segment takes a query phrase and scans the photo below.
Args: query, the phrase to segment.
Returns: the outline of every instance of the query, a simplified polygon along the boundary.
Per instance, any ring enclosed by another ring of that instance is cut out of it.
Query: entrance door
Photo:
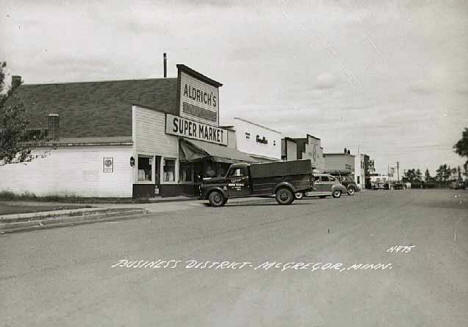
[[[227,177],[227,181],[229,197],[239,197],[246,196],[250,194],[249,185],[249,178],[247,170],[247,167],[238,167],[229,171],[229,176]]]

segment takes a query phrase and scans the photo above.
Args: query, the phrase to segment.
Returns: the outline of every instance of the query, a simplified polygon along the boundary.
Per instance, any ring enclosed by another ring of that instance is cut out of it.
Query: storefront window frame
[[[179,161],[177,158],[171,157],[161,157],[161,179],[160,183],[163,184],[179,184],[179,171],[178,173],[179,167]],[[170,181],[166,181],[165,178],[165,174],[164,169],[166,164],[166,160],[170,160],[174,161],[174,179]]]
[[[179,184],[194,184],[195,175],[194,170],[194,164],[190,162],[183,162],[179,161],[178,169],[179,171],[178,178]],[[181,169],[183,165],[189,165],[191,168],[191,181],[186,181],[182,180]]]
[[[155,156],[149,154],[140,153],[136,154],[136,161],[135,168],[136,166],[135,180],[135,184],[155,184]],[[151,163],[151,180],[139,180],[139,175],[138,177],[139,171],[139,160],[140,156],[142,158],[146,158],[150,159]]]

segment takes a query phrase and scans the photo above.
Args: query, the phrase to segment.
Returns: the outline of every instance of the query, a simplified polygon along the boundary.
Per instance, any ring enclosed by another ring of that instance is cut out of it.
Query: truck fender
[[[278,184],[274,187],[273,193],[276,193],[277,190],[282,187],[286,187],[292,190],[293,193],[296,193],[296,190],[294,186],[288,182],[282,182]]]
[[[225,190],[221,187],[215,187],[208,189],[205,194],[204,198],[205,200],[208,199],[209,195],[212,191],[218,191],[222,193],[225,199],[229,198],[228,197],[227,191]]]

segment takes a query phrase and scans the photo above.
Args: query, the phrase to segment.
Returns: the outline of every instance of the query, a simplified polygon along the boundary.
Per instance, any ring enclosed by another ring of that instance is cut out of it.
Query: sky
[[[233,117],[241,117],[280,131],[288,137],[304,137],[307,133],[320,138],[325,153],[342,152],[346,146],[354,154],[367,152],[374,161],[378,172],[384,173],[399,160],[401,170],[413,168],[428,169],[433,173],[440,164],[463,165],[464,160],[455,154],[452,147],[461,137],[463,128],[468,126],[468,1],[379,1],[375,0],[321,1],[219,1],[211,0],[189,1],[110,1],[0,0],[0,61],[7,61],[10,74],[22,75],[24,83],[39,83],[158,78],[163,74],[162,53],[168,53],[168,77],[176,77],[176,64],[182,63],[224,84],[220,90],[220,122],[228,124]]]

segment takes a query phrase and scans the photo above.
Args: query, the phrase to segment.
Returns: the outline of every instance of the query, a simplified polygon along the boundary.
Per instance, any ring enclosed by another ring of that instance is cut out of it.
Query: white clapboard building
[[[196,195],[200,178],[224,175],[229,165],[234,162],[251,162],[258,161],[247,154],[237,150],[235,131],[219,127],[219,89],[222,84],[203,75],[184,65],[177,65],[179,75],[175,78],[51,84],[22,84],[14,92],[25,105],[30,123],[30,134],[35,141],[32,153],[34,159],[30,162],[0,166],[0,190],[21,194],[28,192],[40,196],[52,195],[63,196],[99,197],[143,197],[187,195]]]

